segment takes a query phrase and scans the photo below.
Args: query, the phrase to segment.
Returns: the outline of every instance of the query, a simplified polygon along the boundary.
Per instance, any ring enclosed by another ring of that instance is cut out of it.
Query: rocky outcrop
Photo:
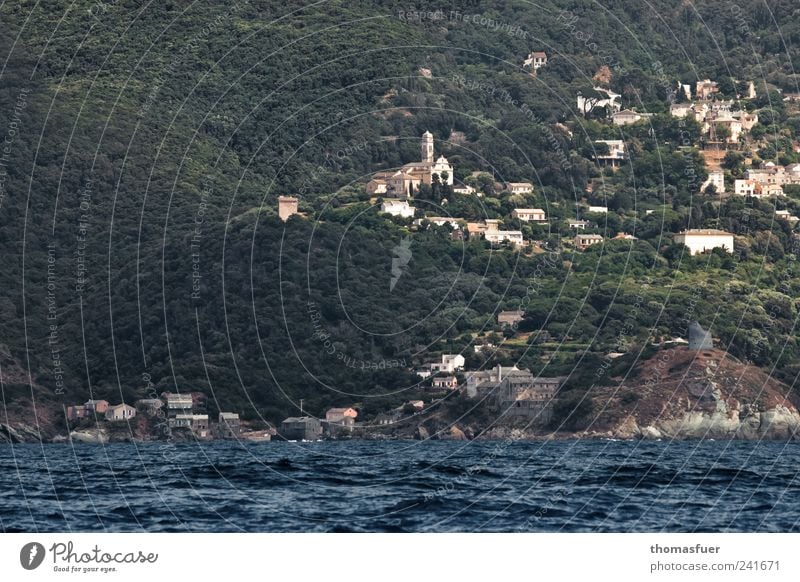
[[[594,437],[660,439],[713,439],[776,440],[800,439],[800,412],[790,399],[788,388],[759,369],[746,365],[718,350],[693,350],[682,347],[664,350],[655,357],[639,364],[632,375],[637,381],[600,389],[594,394],[595,407],[601,411],[592,423],[592,427],[580,436]]]
[[[0,423],[0,442],[10,443],[14,444],[18,443],[41,442],[42,438],[39,432],[36,428],[24,424],[20,424],[13,427],[7,424]]]
[[[464,432],[464,431],[455,425],[451,425],[447,430],[438,433],[439,440],[455,440],[464,441],[469,440]]]

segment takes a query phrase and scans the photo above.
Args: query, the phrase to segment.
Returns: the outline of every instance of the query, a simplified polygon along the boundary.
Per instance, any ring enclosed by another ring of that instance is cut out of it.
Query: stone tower
[[[278,213],[281,220],[286,222],[290,216],[298,213],[298,197],[280,196],[278,199]]]
[[[421,161],[432,164],[434,161],[434,142],[433,135],[427,130],[422,136],[421,145]]]

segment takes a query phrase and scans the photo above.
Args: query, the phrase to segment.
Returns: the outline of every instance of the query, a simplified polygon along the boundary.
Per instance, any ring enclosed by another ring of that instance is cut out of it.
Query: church
[[[414,191],[422,184],[431,185],[434,175],[438,174],[440,181],[449,185],[453,185],[453,169],[446,158],[442,156],[434,160],[434,138],[430,132],[426,131],[423,135],[421,141],[421,161],[403,165],[400,169],[376,173],[367,185],[367,191],[370,195],[413,196]]]

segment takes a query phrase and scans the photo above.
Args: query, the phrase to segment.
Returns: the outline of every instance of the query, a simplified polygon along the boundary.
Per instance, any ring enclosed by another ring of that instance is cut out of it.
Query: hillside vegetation
[[[762,120],[756,157],[786,164],[800,161],[795,149],[800,115],[780,94],[798,92],[800,9],[793,0],[743,2],[721,8],[719,2],[549,0],[436,3],[417,8],[401,2],[147,2],[122,1],[21,2],[0,5],[0,130],[5,138],[0,195],[0,333],[4,402],[36,400],[57,407],[94,396],[117,401],[144,396],[148,376],[159,390],[205,391],[212,406],[274,421],[296,412],[299,398],[314,415],[331,405],[361,403],[366,417],[424,392],[408,369],[445,351],[465,353],[471,366],[515,363],[547,375],[569,375],[567,389],[582,393],[609,380],[607,353],[630,353],[615,366],[629,365],[647,344],[685,334],[688,323],[698,318],[732,354],[792,385],[800,368],[796,323],[800,285],[792,225],[775,219],[776,208],[800,214],[800,198],[789,196],[776,203],[699,195],[706,172],[694,123],[681,127],[668,115],[670,94],[677,82],[717,79],[724,95],[736,95],[736,81],[754,79],[760,96],[748,105]],[[419,136],[428,129],[454,167],[458,182],[481,170],[501,182],[531,181],[535,193],[516,197],[483,180],[488,195],[478,199],[443,188],[419,193],[428,210],[472,219],[505,217],[517,205],[547,209],[549,225],[525,226],[525,237],[541,241],[543,253],[491,247],[481,241],[453,241],[445,227],[413,232],[408,221],[380,216],[363,189],[371,173],[419,159]],[[593,139],[621,139],[621,129],[575,110],[576,93],[591,94],[604,65],[624,106],[654,113],[652,123],[624,129],[632,160],[615,173],[600,170],[593,161]],[[607,241],[582,253],[562,244],[580,199],[610,207],[588,233],[634,233],[639,240]],[[724,228],[736,234],[736,252],[688,256],[670,235],[686,228]],[[495,321],[497,310],[525,308],[527,318],[506,339]],[[280,222],[274,208],[279,195],[298,195],[303,216]],[[393,287],[389,286],[396,247],[409,236],[412,258]],[[547,51],[549,62],[535,77],[521,69],[522,60],[533,50]],[[477,356],[471,347],[478,336],[506,342],[493,353]],[[742,159],[726,159],[729,178],[742,173]]]

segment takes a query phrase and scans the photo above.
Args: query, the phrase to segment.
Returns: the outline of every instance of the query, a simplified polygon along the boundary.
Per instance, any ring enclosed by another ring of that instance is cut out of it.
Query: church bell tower
[[[432,164],[434,161],[434,142],[433,135],[427,130],[422,136],[421,145],[421,161]]]

